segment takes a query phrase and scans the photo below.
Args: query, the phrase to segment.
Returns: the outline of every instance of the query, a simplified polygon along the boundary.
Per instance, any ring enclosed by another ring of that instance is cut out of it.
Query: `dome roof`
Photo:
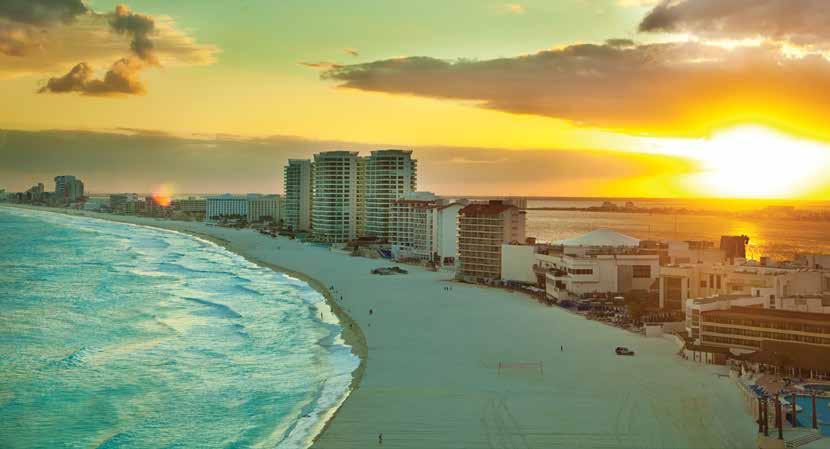
[[[566,246],[599,247],[638,247],[640,240],[606,228],[600,228],[575,238],[557,241],[556,243]]]

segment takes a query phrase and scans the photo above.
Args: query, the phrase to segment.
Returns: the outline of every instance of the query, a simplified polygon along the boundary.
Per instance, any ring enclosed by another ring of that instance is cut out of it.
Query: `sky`
[[[830,133],[825,127],[830,106],[830,12],[820,0],[531,0],[515,2],[476,0],[367,1],[281,0],[198,1],[134,0],[125,3],[100,0],[1,0],[0,5],[0,187],[18,191],[63,173],[76,174],[93,192],[150,191],[163,184],[184,192],[280,192],[285,161],[324,150],[407,148],[420,160],[419,188],[443,194],[494,195],[661,197],[736,197],[829,199]]]

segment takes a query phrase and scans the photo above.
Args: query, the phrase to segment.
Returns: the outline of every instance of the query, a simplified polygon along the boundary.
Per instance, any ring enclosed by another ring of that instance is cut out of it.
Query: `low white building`
[[[801,296],[780,298],[771,303],[769,299],[775,289],[763,288],[756,288],[751,291],[749,295],[727,295],[704,298],[686,299],[685,304],[685,312],[686,320],[685,327],[688,335],[696,345],[701,345],[700,336],[701,314],[707,312],[719,310],[728,310],[734,307],[751,308],[759,308],[828,315],[828,323],[830,323],[830,296],[824,295]]]
[[[824,254],[801,254],[796,257],[796,261],[809,268],[820,269],[826,269],[830,270],[830,255]]]
[[[544,276],[547,297],[551,299],[576,299],[597,294],[613,295],[627,293],[633,291],[647,291],[651,289],[658,277],[660,270],[660,255],[645,253],[639,249],[639,240],[607,229],[598,229],[582,236],[557,242],[555,249],[535,255],[536,263],[534,267],[537,273]]]
[[[248,203],[247,220],[252,223],[257,222],[273,222],[278,223],[281,217],[281,197],[278,195],[264,195],[259,197],[248,197]]]
[[[533,284],[536,284],[537,278],[534,270],[534,266],[536,262],[536,249],[535,245],[521,244],[502,244],[501,253],[501,280]]]
[[[669,241],[667,253],[669,260],[669,264],[709,263],[724,263],[726,260],[726,254],[725,250],[715,247],[714,242],[708,241]]]
[[[765,298],[739,295],[727,295],[718,297],[691,299],[685,300],[685,318],[686,316],[685,328],[688,336],[693,340],[696,345],[700,345],[700,319],[701,313],[716,310],[728,310],[731,306],[752,307],[764,307],[765,303]]]
[[[206,197],[206,211],[205,220],[209,222],[219,221],[222,218],[236,217],[234,218],[247,218],[248,214],[248,195],[240,195],[222,194],[224,195],[210,196]]]
[[[224,195],[208,196],[205,203],[205,222],[215,222],[225,218],[231,218],[244,219],[250,222],[254,222],[259,221],[264,218],[269,218],[275,221],[279,220],[279,203],[280,199],[278,195],[268,195],[254,194],[240,195],[222,194]]]
[[[662,266],[660,270],[659,290],[660,308],[680,310],[687,299],[709,297],[719,295],[736,295],[751,296],[760,290],[774,308],[782,308],[781,299],[801,295],[813,295],[830,290],[830,271],[791,267],[766,267],[749,264],[733,265],[721,264],[693,263],[680,265]]]
[[[105,208],[109,208],[109,199],[100,197],[90,197],[84,202],[83,207],[84,210],[93,211],[99,211]]]

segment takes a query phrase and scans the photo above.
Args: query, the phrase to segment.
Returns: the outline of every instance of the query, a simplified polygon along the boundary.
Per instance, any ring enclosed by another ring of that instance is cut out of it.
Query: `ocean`
[[[307,447],[327,417],[347,395],[352,372],[360,362],[341,338],[341,328],[321,295],[304,282],[259,266],[212,243],[180,233],[47,212],[0,208],[0,448],[190,448]]]
[[[717,215],[682,215],[612,212],[559,211],[555,210],[528,210],[527,215],[527,234],[540,240],[550,242],[570,238],[604,227],[641,239],[668,240],[703,240],[714,241],[717,246],[722,235],[749,235],[748,257],[757,259],[765,255],[778,260],[791,259],[796,253],[830,253],[830,226],[827,222],[815,221],[802,221],[780,218],[760,218],[746,219],[737,217]],[[713,210],[711,201],[706,202],[686,200],[651,200],[633,199],[634,206],[647,208],[668,207]],[[578,199],[574,200],[528,200],[528,207],[572,207],[581,208],[602,206],[603,199]],[[735,207],[731,210],[754,210],[762,207],[763,203],[726,201]],[[830,203],[824,202],[798,203],[798,209],[826,210]],[[626,200],[606,199],[622,206]]]

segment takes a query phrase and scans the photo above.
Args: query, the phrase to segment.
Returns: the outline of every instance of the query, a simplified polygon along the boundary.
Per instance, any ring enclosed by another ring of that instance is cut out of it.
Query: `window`
[[[632,265],[633,273],[633,278],[651,278],[651,265]]]

